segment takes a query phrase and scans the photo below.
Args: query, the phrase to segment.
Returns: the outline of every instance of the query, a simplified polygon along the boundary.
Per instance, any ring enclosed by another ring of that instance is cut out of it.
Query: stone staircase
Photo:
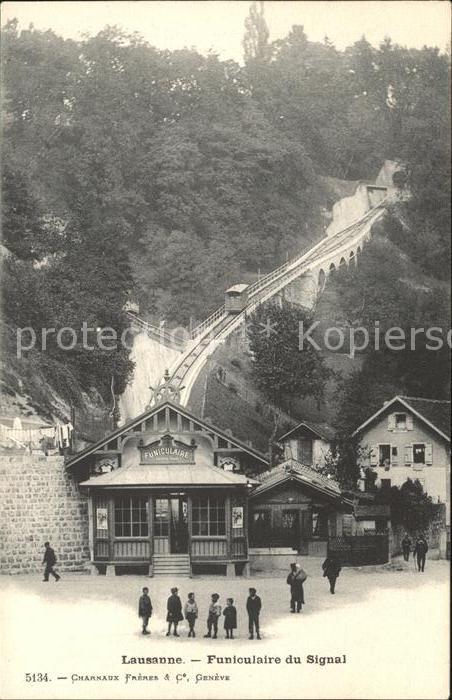
[[[190,576],[191,572],[189,553],[186,554],[155,554],[153,557],[153,572],[155,576],[164,576],[173,577]]]

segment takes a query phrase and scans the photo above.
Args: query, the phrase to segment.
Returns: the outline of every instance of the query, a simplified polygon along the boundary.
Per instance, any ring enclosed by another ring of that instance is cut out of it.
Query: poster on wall
[[[238,529],[243,528],[243,510],[244,510],[242,506],[237,506],[232,508],[232,528],[234,529]]]
[[[108,513],[107,508],[97,508],[97,530],[108,530]]]

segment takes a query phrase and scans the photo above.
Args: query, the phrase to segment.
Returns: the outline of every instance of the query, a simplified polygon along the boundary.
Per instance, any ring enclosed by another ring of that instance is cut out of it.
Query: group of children
[[[189,626],[188,637],[195,637],[195,624],[198,617],[198,608],[194,593],[190,592],[183,608],[181,600],[178,594],[178,589],[173,587],[167,602],[167,614],[166,619],[168,626],[166,636],[170,636],[173,629],[173,636],[179,637],[177,624],[185,618]],[[208,611],[207,624],[207,632],[203,637],[216,639],[218,634],[218,626],[220,618],[224,615],[224,627],[227,639],[234,639],[234,631],[237,627],[237,612],[233,598],[227,598],[226,605],[223,610],[219,602],[220,596],[215,593],[211,595],[211,600]],[[255,588],[249,588],[249,595],[246,602],[249,626],[249,639],[253,639],[256,633],[256,639],[261,640],[260,633],[259,618],[262,605],[261,600],[257,593]],[[142,621],[142,635],[150,634],[147,628],[153,609],[148,588],[144,587],[139,601],[138,614]]]

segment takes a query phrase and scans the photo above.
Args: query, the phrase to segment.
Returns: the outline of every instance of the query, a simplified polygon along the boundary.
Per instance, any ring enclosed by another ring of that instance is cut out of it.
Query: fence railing
[[[73,443],[74,448],[77,449],[77,442],[86,442],[95,443],[109,435],[114,429],[114,421],[113,416],[107,415],[96,417],[87,414],[77,409],[73,409],[72,419],[74,428]]]
[[[194,339],[204,332],[206,330],[213,324],[215,323],[226,315],[225,306],[223,305],[214,312],[206,319],[200,324],[193,329],[192,328],[191,335],[192,339]]]
[[[389,537],[388,533],[380,533],[382,534],[364,535],[357,535],[329,538],[327,550],[329,557],[332,553],[337,556],[343,566],[358,566],[376,564],[386,564],[389,560]]]
[[[135,313],[128,311],[126,315],[131,319],[132,325],[134,324],[147,333],[152,338],[163,344],[167,344],[171,347],[175,347],[178,349],[183,350],[186,345],[186,341],[176,335],[178,334],[167,331],[160,327],[155,326],[152,324],[137,316]]]

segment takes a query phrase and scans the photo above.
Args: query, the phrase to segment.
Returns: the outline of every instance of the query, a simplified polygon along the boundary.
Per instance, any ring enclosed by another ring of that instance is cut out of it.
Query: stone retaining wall
[[[63,457],[47,457],[40,455],[29,454],[16,456],[0,456],[0,499],[1,505],[0,572],[4,574],[15,574],[43,571],[42,561],[45,541],[49,539],[57,557],[57,568],[61,571],[88,571],[89,553],[88,530],[88,502],[86,497],[80,493],[77,484],[65,475]]]

